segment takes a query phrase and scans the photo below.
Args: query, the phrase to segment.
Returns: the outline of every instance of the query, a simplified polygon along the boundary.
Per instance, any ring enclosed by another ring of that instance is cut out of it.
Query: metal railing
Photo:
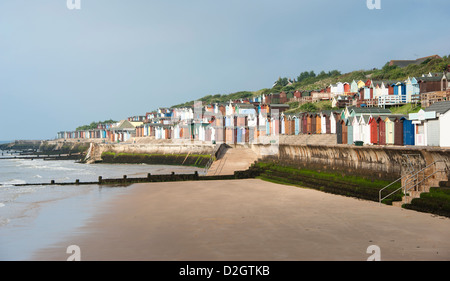
[[[205,164],[204,172],[206,175],[209,169],[212,165],[214,161],[219,159],[224,149],[228,146],[224,143],[220,144],[217,144],[213,152],[212,154],[211,152],[210,158],[206,165]]]
[[[411,172],[401,177],[395,181],[386,186],[379,191],[379,203],[381,204],[382,201],[400,190],[403,189],[406,196],[406,192],[413,188],[417,186],[433,175],[439,172],[446,172],[444,171],[449,169],[448,168],[443,170],[434,171],[433,173],[429,175],[425,178],[425,170],[434,165],[437,163],[444,162],[445,164],[445,161],[441,160],[437,160],[432,163],[428,165],[420,170],[414,173],[414,171]],[[412,179],[413,181],[407,182],[409,183],[404,186],[402,185],[401,187],[395,190],[384,197],[383,198],[381,197],[382,191],[386,189],[395,183],[401,180],[406,177],[405,182]],[[410,183],[414,183],[414,180],[418,180],[417,176],[422,172],[423,173],[423,177],[424,177],[420,182],[416,182],[415,184],[410,187],[406,189],[406,188]],[[447,163],[446,166],[447,168]]]
[[[206,175],[209,169],[214,161],[215,158],[213,153],[212,155],[211,153],[209,161],[207,163],[204,168],[204,174]]]

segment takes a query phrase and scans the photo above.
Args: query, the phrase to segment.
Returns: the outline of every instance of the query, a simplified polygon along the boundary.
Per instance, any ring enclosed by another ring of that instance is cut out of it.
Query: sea
[[[0,261],[31,260],[34,253],[56,243],[82,226],[89,218],[93,216],[101,203],[112,198],[125,194],[133,186],[111,187],[95,185],[51,185],[17,186],[13,184],[36,183],[50,183],[52,179],[57,183],[67,182],[73,184],[77,178],[81,182],[96,181],[100,175],[104,179],[110,178],[135,177],[146,177],[148,173],[155,174],[185,173],[189,174],[197,171],[200,175],[204,173],[203,169],[194,167],[138,164],[82,164],[72,160],[58,160],[54,161],[23,159],[1,159],[17,155],[12,152],[0,150],[0,257]]]

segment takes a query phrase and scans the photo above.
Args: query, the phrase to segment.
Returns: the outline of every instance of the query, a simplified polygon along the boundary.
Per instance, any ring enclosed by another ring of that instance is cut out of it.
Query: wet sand
[[[362,200],[329,194],[314,190],[276,184],[255,179],[241,180],[136,184],[119,198],[115,197],[97,209],[102,210],[70,237],[65,237],[62,242],[37,252],[32,260],[65,260],[70,256],[66,252],[68,245],[79,245],[81,252],[81,260],[103,260],[216,261],[303,261],[307,260],[340,261],[365,261],[370,255],[366,249],[373,244],[379,247],[381,260],[450,260],[450,219]]]

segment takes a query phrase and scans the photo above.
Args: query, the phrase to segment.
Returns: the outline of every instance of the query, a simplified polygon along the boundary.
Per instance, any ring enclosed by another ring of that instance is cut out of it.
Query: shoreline
[[[98,213],[105,202],[117,195],[129,192],[124,186],[100,186],[96,184],[79,186],[72,184],[78,178],[84,181],[96,180],[98,173],[107,178],[119,176],[125,174],[131,177],[146,176],[150,171],[152,175],[165,174],[172,170],[181,173],[194,173],[195,168],[158,165],[111,165],[107,164],[97,165],[85,165],[69,161],[53,161],[3,160],[2,165],[2,175],[0,189],[0,260],[29,260],[33,252],[43,247],[47,247],[84,225],[86,219]],[[58,182],[67,182],[67,185],[50,185],[50,179],[54,179]],[[48,184],[37,186],[32,182],[46,182]],[[31,186],[20,186],[21,183],[27,183]],[[21,173],[15,173],[15,169],[20,169]],[[14,186],[17,182],[18,186]]]
[[[230,261],[347,260],[365,260],[370,256],[365,252],[370,245],[378,245],[381,250],[381,260],[448,260],[450,256],[450,242],[447,238],[450,231],[450,219],[357,199],[334,195],[315,190],[271,183],[256,179],[246,179],[209,182],[174,182],[133,184],[122,196],[113,198],[97,206],[98,211],[75,234],[66,236],[58,243],[34,253],[31,260],[65,260],[70,256],[65,252],[69,245],[79,245],[81,252],[81,260],[94,260],[213,261],[226,260]]]

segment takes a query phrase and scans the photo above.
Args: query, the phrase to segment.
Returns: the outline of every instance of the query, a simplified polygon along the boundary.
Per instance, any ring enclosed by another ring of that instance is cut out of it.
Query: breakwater
[[[125,186],[136,183],[166,182],[185,181],[197,181],[220,180],[242,179],[253,178],[259,175],[257,171],[251,169],[246,171],[237,171],[232,175],[201,176],[196,172],[192,174],[175,174],[173,171],[171,174],[155,175],[148,173],[146,177],[129,177],[125,175],[121,178],[104,178],[101,176],[98,177],[98,181],[86,181],[84,182],[77,179],[75,182],[57,182],[54,180],[49,181],[51,182],[38,183],[13,184],[13,186],[32,186],[65,185],[91,185],[114,186]]]

